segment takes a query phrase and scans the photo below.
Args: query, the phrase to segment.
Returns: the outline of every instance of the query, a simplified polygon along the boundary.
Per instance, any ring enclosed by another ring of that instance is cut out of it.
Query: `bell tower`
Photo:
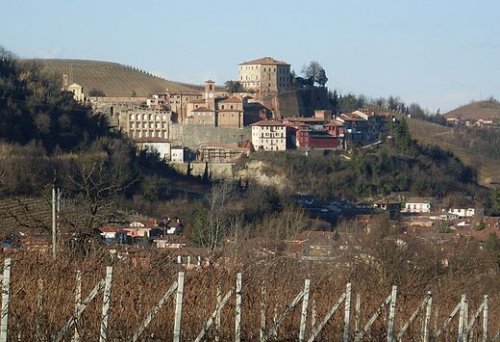
[[[207,107],[212,110],[215,110],[215,82],[211,80],[207,80],[205,83],[205,92],[204,96]]]

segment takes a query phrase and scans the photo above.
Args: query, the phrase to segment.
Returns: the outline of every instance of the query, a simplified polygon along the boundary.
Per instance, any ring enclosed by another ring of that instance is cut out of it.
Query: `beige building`
[[[244,104],[242,98],[231,97],[226,99],[222,100],[217,103],[218,111],[217,110],[218,124],[217,122],[218,127],[231,127],[242,128],[244,123],[243,120],[244,108]]]
[[[163,111],[141,110],[131,110],[125,114],[125,123],[121,119],[120,125],[129,136],[131,139],[154,138],[158,138],[169,139],[169,128],[171,120],[171,113]]]
[[[256,92],[261,96],[265,94],[279,94],[292,88],[290,69],[290,65],[288,63],[276,60],[270,57],[265,57],[255,60],[241,63],[239,66],[239,82],[246,90]]]
[[[83,90],[83,86],[80,85],[76,83],[73,83],[67,87],[67,90],[73,93],[73,97],[76,101],[81,102],[85,101],[85,96]]]
[[[279,121],[273,120],[263,120],[258,122],[251,125],[252,131],[252,143],[256,151],[262,150],[267,151],[282,151],[286,150],[287,146],[287,126],[283,123]]]
[[[183,92],[168,93],[168,105],[171,112],[175,113],[175,121],[179,123],[183,123],[187,116],[188,112],[187,107],[189,102],[196,100],[202,100],[203,96],[202,93],[196,92],[189,93]]]

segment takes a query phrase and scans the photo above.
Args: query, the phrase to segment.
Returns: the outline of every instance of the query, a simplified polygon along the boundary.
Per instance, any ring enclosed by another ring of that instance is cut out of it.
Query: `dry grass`
[[[177,278],[178,272],[185,269],[171,261],[173,256],[164,252],[152,252],[143,267],[135,266],[133,261],[145,253],[130,254],[127,260],[113,262],[105,250],[91,257],[76,259],[62,256],[55,261],[46,255],[24,254],[20,252],[13,254],[9,337],[17,336],[23,341],[50,341],[73,314],[76,269],[81,269],[83,276],[83,299],[104,275],[106,265],[113,265],[113,278],[109,341],[130,341],[148,312]],[[234,287],[237,272],[243,272],[243,294],[242,337],[244,341],[255,341],[259,339],[261,287],[266,286],[266,324],[269,329],[276,311],[279,315],[302,289],[306,278],[311,279],[310,310],[314,302],[317,322],[321,321],[329,308],[340,296],[349,280],[353,285],[353,307],[357,292],[361,297],[361,325],[365,324],[382,301],[390,294],[392,280],[382,276],[370,265],[343,265],[324,263],[302,263],[297,260],[280,257],[266,259],[236,258],[214,258],[210,266],[186,271],[182,324],[182,341],[194,340],[205,320],[209,318],[216,305],[217,285],[221,288],[223,295]],[[427,289],[434,292],[433,321],[437,316],[440,327],[463,293],[467,293],[470,303],[470,312],[474,312],[485,294],[490,294],[490,333],[500,330],[500,297],[498,276],[481,275],[465,276],[453,274],[422,286],[422,281],[417,272],[400,276],[396,322],[396,332],[425,297]],[[141,341],[172,340],[175,294],[168,301],[142,336]],[[86,309],[78,325],[82,341],[96,340],[99,334],[102,293]],[[295,310],[284,320],[278,335],[278,341],[297,340],[301,302]],[[234,294],[222,312],[220,334],[222,342],[234,339]],[[326,341],[339,340],[342,333],[343,305],[325,328],[317,340]],[[379,341],[384,339],[387,322],[383,317],[377,321],[364,341]],[[405,340],[419,340],[421,318],[407,332]],[[455,318],[444,340],[456,339],[457,323]],[[215,340],[215,330],[213,326],[208,333],[208,340]],[[309,311],[307,335],[311,332],[311,311]],[[40,291],[38,285],[40,281],[43,285]],[[70,340],[71,331],[65,340]]]

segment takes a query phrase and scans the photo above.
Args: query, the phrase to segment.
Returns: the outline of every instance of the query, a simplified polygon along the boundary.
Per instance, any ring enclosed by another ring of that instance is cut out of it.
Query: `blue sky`
[[[22,57],[65,58],[103,60],[132,65],[173,80],[195,83],[211,78],[220,84],[237,77],[237,65],[241,62],[269,55],[289,63],[299,73],[305,63],[315,59],[326,69],[329,88],[345,93],[363,94],[373,98],[392,95],[399,96],[407,103],[417,102],[433,111],[439,108],[443,112],[463,104],[493,96],[500,100],[500,0],[475,1],[451,0],[355,0],[349,1],[315,0],[308,1],[276,0],[229,1],[225,0],[156,1],[68,0],[0,0],[0,44]]]

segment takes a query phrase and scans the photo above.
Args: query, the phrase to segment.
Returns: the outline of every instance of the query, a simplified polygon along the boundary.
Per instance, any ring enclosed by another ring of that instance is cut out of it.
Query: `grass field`
[[[83,86],[86,94],[93,89],[98,89],[103,91],[106,96],[117,97],[127,97],[133,94],[139,97],[146,97],[158,93],[163,93],[167,89],[170,91],[199,91],[199,86],[170,81],[153,75],[145,71],[128,66],[116,63],[96,61],[78,60],[38,59],[37,62],[41,63],[46,71],[53,73],[61,77],[64,73],[70,77],[70,84],[74,82]]]

